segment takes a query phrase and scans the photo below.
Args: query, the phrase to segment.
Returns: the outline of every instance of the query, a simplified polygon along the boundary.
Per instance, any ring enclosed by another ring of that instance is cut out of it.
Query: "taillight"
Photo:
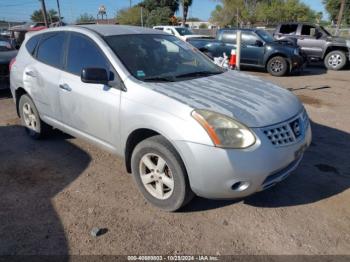
[[[14,58],[10,61],[9,66],[9,70],[10,72],[13,65],[16,61],[16,58]]]

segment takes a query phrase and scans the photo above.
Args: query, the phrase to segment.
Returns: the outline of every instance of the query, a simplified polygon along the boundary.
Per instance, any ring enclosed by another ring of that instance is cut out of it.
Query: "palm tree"
[[[188,11],[190,6],[191,6],[193,1],[191,0],[181,0],[181,4],[183,9],[183,25],[185,25],[187,20]]]

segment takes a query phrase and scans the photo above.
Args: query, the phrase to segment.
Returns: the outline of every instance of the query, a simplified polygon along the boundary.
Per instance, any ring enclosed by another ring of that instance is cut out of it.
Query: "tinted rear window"
[[[30,38],[27,42],[25,46],[26,46],[27,51],[32,55],[34,54],[34,52],[39,40],[40,40],[41,35],[36,35],[38,36],[34,36]]]
[[[238,32],[231,30],[229,31],[222,31],[220,35],[219,36],[219,40],[227,43],[236,43],[236,33]]]
[[[286,25],[281,25],[280,29],[280,33],[285,34],[291,35],[295,35],[297,30],[298,26],[297,24],[284,24]]]
[[[40,61],[44,63],[58,68],[62,68],[63,60],[63,49],[65,37],[65,35],[62,31],[58,33],[50,33],[43,35],[38,47],[37,54],[37,59]]]

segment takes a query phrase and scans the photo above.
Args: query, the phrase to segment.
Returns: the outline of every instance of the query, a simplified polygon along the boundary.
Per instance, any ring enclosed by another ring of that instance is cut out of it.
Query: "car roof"
[[[254,32],[258,30],[265,30],[263,29],[257,29],[253,28],[255,29],[248,28],[250,29],[246,28],[223,28],[218,31],[237,31],[235,30],[245,31]]]
[[[119,35],[138,34],[166,34],[161,31],[153,29],[141,27],[124,25],[107,25],[91,24],[87,24],[85,25],[81,25],[73,26],[71,27],[76,27],[85,28],[93,31],[103,36]]]

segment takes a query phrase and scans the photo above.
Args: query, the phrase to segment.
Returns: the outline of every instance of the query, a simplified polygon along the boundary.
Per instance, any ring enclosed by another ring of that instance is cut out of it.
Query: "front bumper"
[[[181,155],[185,163],[187,170],[191,187],[194,193],[202,197],[216,199],[228,199],[244,197],[272,186],[287,177],[299,164],[303,156],[303,151],[310,145],[312,137],[310,124],[309,123],[301,139],[290,145],[276,147],[272,145],[261,129],[253,129],[257,137],[257,141],[255,145],[247,149],[226,149],[183,141],[175,141],[175,144]],[[241,186],[235,187],[240,182],[244,182]]]

